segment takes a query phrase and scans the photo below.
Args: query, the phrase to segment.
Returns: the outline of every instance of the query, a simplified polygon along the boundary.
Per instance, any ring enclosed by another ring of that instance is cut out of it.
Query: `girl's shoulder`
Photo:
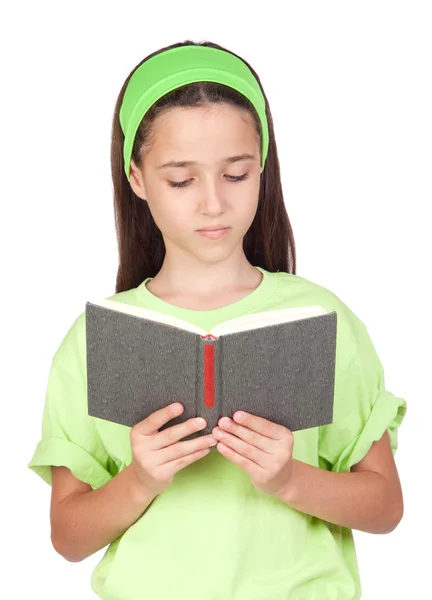
[[[278,300],[282,305],[299,307],[317,305],[323,308],[328,312],[337,312],[337,337],[338,353],[342,363],[345,359],[347,364],[355,354],[367,334],[366,326],[355,309],[349,306],[337,293],[325,286],[298,275],[285,272],[279,272]]]

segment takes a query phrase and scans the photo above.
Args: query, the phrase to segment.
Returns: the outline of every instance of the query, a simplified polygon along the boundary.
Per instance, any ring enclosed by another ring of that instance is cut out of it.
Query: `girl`
[[[183,411],[182,403],[167,397],[167,406],[130,428],[87,415],[85,312],[77,316],[53,357],[44,408],[42,434],[28,467],[51,485],[51,538],[55,550],[70,561],[79,561],[108,545],[106,552],[92,574],[91,587],[102,600],[358,600],[362,595],[352,529],[384,534],[395,529],[403,514],[402,492],[393,456],[397,447],[397,431],[406,412],[406,402],[385,389],[383,369],[363,322],[331,291],[296,275],[294,238],[283,200],[277,152],[270,109],[257,74],[244,60],[216,44],[187,41],[163,49],[145,58],[127,78],[117,100],[113,122],[111,160],[120,261],[115,294],[108,299],[169,313],[209,330],[220,322],[254,312],[315,304],[338,313],[333,424],[295,432],[252,414],[223,415],[210,435],[180,441],[206,424],[189,420],[158,430]]]

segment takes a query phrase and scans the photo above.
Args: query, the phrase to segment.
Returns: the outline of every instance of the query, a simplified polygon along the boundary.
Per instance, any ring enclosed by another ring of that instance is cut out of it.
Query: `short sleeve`
[[[365,326],[362,323],[357,332],[358,337],[356,351],[335,384],[333,423],[319,428],[319,467],[336,472],[349,472],[351,467],[359,462],[366,456],[374,441],[378,441],[387,430],[389,434],[392,451],[394,455],[398,446],[398,430],[403,420],[407,410],[406,400],[395,395],[385,388],[384,373],[383,367]]]
[[[42,433],[28,467],[50,485],[52,485],[52,466],[66,466],[80,480],[91,485],[93,489],[101,487],[113,477],[115,464],[111,460],[103,444],[98,432],[93,418],[87,414],[87,406],[86,385],[85,381],[71,374],[62,365],[52,362],[49,375],[42,420]]]

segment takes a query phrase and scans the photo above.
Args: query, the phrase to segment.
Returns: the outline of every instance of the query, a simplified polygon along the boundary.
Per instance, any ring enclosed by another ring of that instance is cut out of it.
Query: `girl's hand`
[[[220,442],[217,446],[218,451],[249,474],[252,482],[258,490],[274,496],[281,495],[290,483],[293,471],[293,461],[292,454],[294,443],[293,433],[285,427],[260,417],[242,412],[236,412],[233,416],[233,420],[226,417],[221,418],[218,423],[219,427],[215,427],[212,432],[213,436]]]
[[[130,432],[132,459],[131,467],[144,489],[159,494],[171,485],[175,473],[206,455],[217,442],[209,435],[197,437],[191,440],[180,442],[178,440],[204,428],[206,424],[205,419],[199,419],[199,423],[193,418],[165,429],[161,432],[157,431],[166,423],[183,412],[184,407],[178,403],[174,403],[154,412],[145,419],[134,425]]]

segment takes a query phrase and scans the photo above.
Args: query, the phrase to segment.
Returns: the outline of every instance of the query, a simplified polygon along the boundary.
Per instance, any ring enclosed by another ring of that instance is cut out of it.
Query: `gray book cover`
[[[222,416],[232,417],[237,410],[243,410],[280,424],[294,431],[332,423],[334,391],[337,321],[336,311],[310,317],[223,334],[219,336],[203,335],[170,325],[86,302],[86,346],[88,415],[131,427],[157,410],[177,401],[184,405],[184,413],[165,424],[159,431],[197,416],[205,417],[207,427],[182,439],[186,440],[210,433]]]

